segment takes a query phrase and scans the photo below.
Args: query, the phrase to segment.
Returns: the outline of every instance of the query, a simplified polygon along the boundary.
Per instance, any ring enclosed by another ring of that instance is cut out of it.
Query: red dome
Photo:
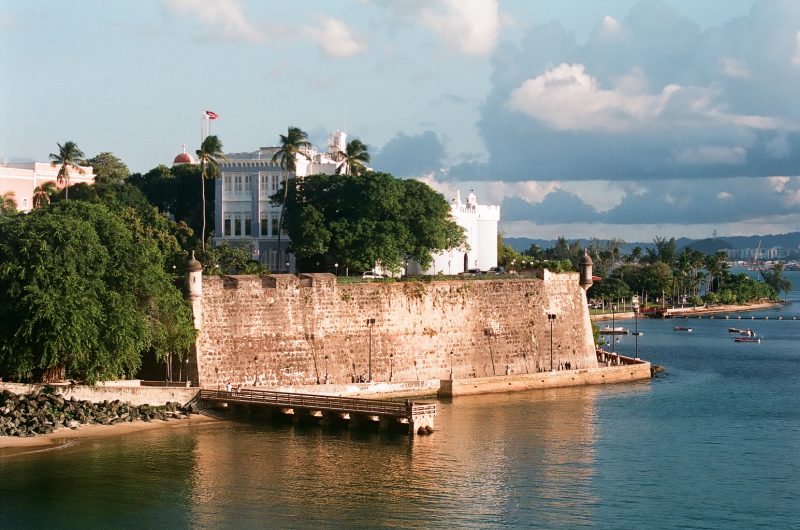
[[[193,164],[194,162],[193,158],[188,153],[184,152],[177,155],[174,160],[172,164]]]

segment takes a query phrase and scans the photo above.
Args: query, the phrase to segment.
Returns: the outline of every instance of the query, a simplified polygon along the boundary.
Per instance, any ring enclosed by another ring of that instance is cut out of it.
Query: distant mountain
[[[676,247],[679,251],[687,246],[706,253],[711,253],[728,248],[736,249],[755,248],[760,244],[762,249],[767,249],[776,247],[788,250],[800,250],[800,232],[792,232],[785,234],[773,235],[727,236],[723,238],[710,238],[698,240],[682,237],[676,239]],[[545,249],[552,248],[558,240],[539,239],[522,237],[518,238],[507,237],[503,240],[516,251],[521,252],[528,250],[533,243]],[[650,242],[634,242],[626,243],[621,246],[621,253],[628,254],[634,247],[649,248],[656,248],[651,240]],[[580,239],[581,246],[588,246],[589,239]],[[576,239],[569,239],[570,243]]]

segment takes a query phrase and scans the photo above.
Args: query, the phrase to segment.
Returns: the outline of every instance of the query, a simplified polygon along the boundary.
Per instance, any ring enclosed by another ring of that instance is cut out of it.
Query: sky
[[[192,153],[200,143],[201,113],[206,108],[221,115],[212,125],[226,152],[250,151],[276,143],[289,126],[299,126],[323,149],[331,132],[339,128],[368,145],[374,169],[424,181],[450,198],[474,190],[480,203],[501,204],[500,231],[507,237],[620,239],[646,243],[656,237],[693,237],[782,233],[800,230],[800,6],[799,0],[333,0],[258,1],[254,0],[51,0],[0,0],[0,161],[45,160],[60,142],[74,140],[88,157],[109,150],[139,173],[170,162],[185,144]]]

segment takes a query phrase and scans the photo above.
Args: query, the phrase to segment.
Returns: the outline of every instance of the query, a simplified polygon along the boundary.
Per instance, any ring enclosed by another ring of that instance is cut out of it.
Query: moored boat
[[[739,337],[735,337],[734,340],[735,342],[750,343],[760,343],[762,338],[758,337],[741,336]]]
[[[614,327],[614,328],[607,326],[599,330],[599,335],[628,335],[630,331],[622,327]]]
[[[740,333],[742,330],[738,328],[733,327],[729,327],[731,328],[728,328],[728,332],[733,333]]]
[[[684,331],[688,333],[689,333],[693,332],[693,328],[689,327],[681,326],[675,326],[673,329],[673,331]]]
[[[749,329],[743,329],[739,331],[739,335],[746,337],[752,337],[756,335],[756,334],[753,330]]]

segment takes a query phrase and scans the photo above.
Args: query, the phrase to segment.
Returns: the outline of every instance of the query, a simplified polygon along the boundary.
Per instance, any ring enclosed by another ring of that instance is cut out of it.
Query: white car
[[[362,274],[362,279],[368,280],[377,279],[381,279],[384,277],[383,276],[373,271],[367,271]]]

